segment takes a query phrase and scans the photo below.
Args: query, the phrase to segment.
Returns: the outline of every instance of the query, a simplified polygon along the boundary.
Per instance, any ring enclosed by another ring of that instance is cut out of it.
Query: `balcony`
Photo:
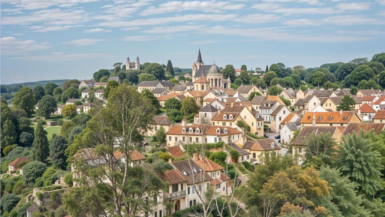
[[[169,200],[172,200],[177,199],[183,197],[187,196],[186,195],[186,191],[184,190],[182,191],[177,191],[170,194],[169,195]]]

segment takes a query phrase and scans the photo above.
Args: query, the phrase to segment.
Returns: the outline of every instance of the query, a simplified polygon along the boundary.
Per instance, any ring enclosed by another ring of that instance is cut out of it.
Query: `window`
[[[252,126],[254,126],[253,122],[252,121]]]
[[[222,126],[226,126],[226,122],[222,122]]]
[[[209,190],[210,186],[209,182],[208,184],[207,182],[207,190]]]
[[[216,132],[218,133],[216,134],[220,134],[220,128],[217,128]]]
[[[247,160],[249,160],[249,154],[247,157]]]
[[[283,110],[283,114],[285,114],[285,110]]]
[[[199,138],[197,136],[196,138],[196,143],[200,142],[199,141]]]
[[[192,187],[192,194],[196,193],[195,192],[195,187]]]
[[[298,149],[299,153],[302,153],[302,147],[301,147]]]
[[[330,126],[333,126],[332,122],[331,124],[330,122]]]
[[[225,134],[229,133],[228,132],[227,128],[225,128],[224,131]]]
[[[242,161],[244,161],[244,156],[242,156]]]
[[[229,123],[230,126],[232,126],[232,123]]]
[[[256,153],[253,153],[253,158],[256,158]]]
[[[196,205],[196,199],[193,200],[193,205]]]
[[[193,133],[193,129],[191,127],[189,130],[189,133]]]
[[[192,137],[190,137],[190,142],[192,142]]]
[[[188,195],[190,195],[190,187],[188,187]]]
[[[225,191],[225,187],[223,187],[223,191]]]
[[[194,206],[193,205],[193,201],[191,199],[190,201],[189,204],[190,202],[190,207]]]
[[[157,203],[157,196],[154,196],[154,203]]]
[[[157,126],[156,125],[154,129],[155,129],[156,132],[157,130]]]
[[[225,113],[223,116],[223,119],[227,119],[227,117]]]
[[[222,138],[218,138],[219,142],[222,141]]]
[[[212,175],[213,178],[215,178],[215,172],[213,172]]]
[[[186,129],[184,127],[182,130],[182,133],[185,133],[186,131]]]
[[[343,126],[343,123],[341,123],[340,126]]]
[[[216,189],[219,189],[220,188],[220,184],[216,184]]]
[[[175,137],[175,142],[177,142],[177,137]]]
[[[202,189],[202,186],[200,184],[199,186],[199,190],[201,193]]]
[[[185,137],[182,137],[182,141],[185,142]]]
[[[207,117],[207,113],[205,113],[205,117]]]
[[[159,210],[159,217],[162,217],[162,210]]]
[[[279,121],[281,121],[281,117],[279,117]]]
[[[231,116],[230,114],[229,119],[232,120],[233,118],[232,114]]]
[[[198,128],[196,128],[195,132],[196,130],[196,134],[199,134],[200,133],[200,129]]]
[[[172,137],[170,135],[169,137],[169,141],[172,141]]]
[[[217,172],[217,176],[219,177],[219,172]]]
[[[217,138],[214,138],[214,142],[216,143],[217,142]]]

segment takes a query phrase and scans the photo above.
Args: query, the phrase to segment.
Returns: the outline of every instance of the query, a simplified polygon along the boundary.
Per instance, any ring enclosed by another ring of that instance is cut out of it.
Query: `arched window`
[[[200,133],[200,129],[198,128],[197,127],[195,131],[197,135],[198,134]]]
[[[233,118],[233,117],[230,113],[229,118],[231,121]]]
[[[224,131],[225,134],[229,133],[228,132],[227,128],[225,128]]]
[[[216,132],[218,133],[216,134],[220,134],[220,128],[217,128]]]
[[[186,133],[186,129],[184,127],[182,130],[182,133]]]
[[[223,116],[223,119],[227,119],[227,117],[225,113]]]
[[[189,133],[193,133],[193,129],[191,127],[189,130]]]

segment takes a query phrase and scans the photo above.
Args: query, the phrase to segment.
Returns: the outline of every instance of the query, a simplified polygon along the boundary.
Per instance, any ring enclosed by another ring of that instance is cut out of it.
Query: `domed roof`
[[[215,63],[210,67],[210,68],[207,75],[215,75],[220,74],[219,71],[219,70]]]

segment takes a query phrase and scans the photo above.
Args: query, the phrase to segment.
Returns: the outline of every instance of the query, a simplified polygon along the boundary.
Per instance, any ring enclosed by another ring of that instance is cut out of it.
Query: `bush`
[[[245,161],[242,162],[242,163],[247,170],[252,171],[253,171],[253,167],[249,162]]]
[[[27,208],[33,204],[33,202],[29,202],[24,204],[18,209],[18,213],[17,217],[23,217],[27,216],[26,210],[29,209]]]
[[[236,174],[235,170],[229,170],[228,173],[228,177],[229,175],[230,179],[234,179],[236,175]]]
[[[168,162],[169,159],[173,159],[173,157],[168,153],[160,153],[158,156],[158,157],[166,162]]]
[[[3,210],[7,212],[10,212],[16,205],[20,200],[21,198],[19,196],[12,194],[7,194],[1,198],[1,205]]]
[[[64,125],[63,124],[63,120],[61,119],[57,121],[57,124],[60,126]]]
[[[35,181],[37,178],[42,176],[45,171],[47,167],[44,163],[37,161],[33,161],[24,166],[24,172],[23,177],[24,183],[31,184],[35,183]]]
[[[172,216],[175,217],[182,217],[189,216],[188,214],[190,213],[194,215],[197,215],[199,213],[203,213],[202,206],[202,205],[197,204],[199,205],[192,206],[186,209],[174,212]]]
[[[235,160],[237,160],[239,156],[239,152],[235,150],[230,150],[230,156]]]
[[[63,217],[67,215],[68,214],[67,211],[64,206],[59,206],[55,211],[55,217]]]
[[[9,217],[17,217],[18,214],[16,210],[12,210],[10,214],[9,213]]]
[[[45,120],[40,120],[39,119],[38,124],[45,125],[47,124]]]
[[[6,157],[13,149],[13,146],[11,145],[7,146],[3,149],[3,153]]]
[[[34,187],[43,187],[44,185],[44,183],[41,177],[40,177],[36,179],[35,182]]]
[[[42,201],[43,197],[42,193],[41,192],[37,192],[36,195],[37,199],[41,201]]]
[[[64,176],[64,181],[68,186],[72,187],[73,183],[73,174],[71,173],[69,173]]]
[[[155,163],[154,162],[153,167],[154,170],[157,174],[162,175],[164,172],[165,171],[174,169],[172,165],[167,162],[161,161],[159,161]]]
[[[215,152],[210,154],[209,159],[223,166],[224,164],[225,166],[226,157],[227,159],[227,154],[225,152],[221,151],[219,152]]]

